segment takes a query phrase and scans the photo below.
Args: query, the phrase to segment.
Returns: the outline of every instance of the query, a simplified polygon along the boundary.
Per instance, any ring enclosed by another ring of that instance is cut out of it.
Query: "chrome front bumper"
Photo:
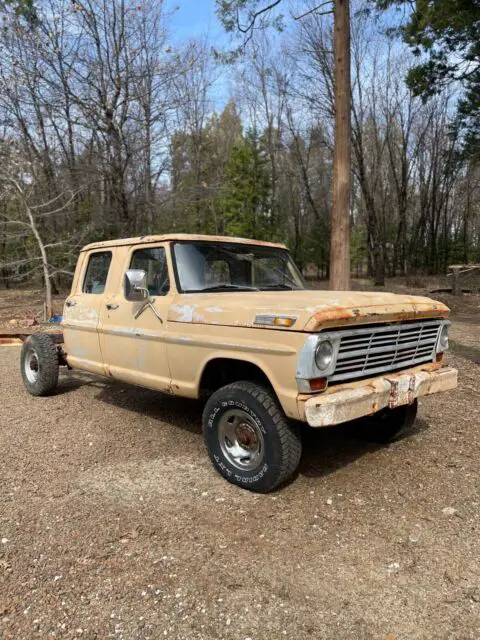
[[[411,404],[418,397],[453,389],[457,387],[457,370],[453,368],[436,364],[429,364],[405,371],[385,375],[357,382],[344,384],[329,388],[323,393],[310,397],[304,401],[304,412],[307,423],[313,427],[321,427],[333,425],[370,415],[384,408],[394,408],[402,405]]]

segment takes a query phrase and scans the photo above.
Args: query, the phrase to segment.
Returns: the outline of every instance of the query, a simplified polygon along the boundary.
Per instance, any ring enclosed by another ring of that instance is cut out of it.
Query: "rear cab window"
[[[112,251],[102,251],[89,254],[87,267],[85,273],[82,289],[82,293],[93,294],[103,294],[105,289],[109,270],[112,258]]]

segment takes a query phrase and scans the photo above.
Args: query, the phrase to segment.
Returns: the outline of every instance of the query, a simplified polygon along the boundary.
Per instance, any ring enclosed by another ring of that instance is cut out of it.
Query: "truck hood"
[[[426,297],[403,295],[381,292],[298,290],[300,291],[250,292],[235,292],[180,294],[177,301],[169,307],[168,321],[201,324],[252,327],[261,328],[254,322],[257,315],[277,315],[294,317],[296,322],[290,327],[273,327],[280,330],[315,332],[327,327],[357,324],[363,324],[434,317],[448,317],[449,309],[444,304]]]

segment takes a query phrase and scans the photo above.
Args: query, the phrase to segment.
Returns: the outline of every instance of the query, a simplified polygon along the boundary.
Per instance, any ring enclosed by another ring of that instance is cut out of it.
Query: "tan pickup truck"
[[[300,421],[317,428],[357,419],[359,432],[378,441],[388,442],[415,419],[418,397],[456,388],[458,372],[442,362],[448,343],[448,307],[425,297],[379,293],[309,290],[284,245],[235,238],[173,234],[93,243],[81,251],[63,318],[63,345],[58,345],[43,333],[29,337],[22,349],[21,370],[26,389],[36,396],[54,392],[58,379],[58,366],[63,365],[179,396],[207,399],[203,415],[203,431],[208,452],[215,467],[229,482],[263,493],[273,489],[292,476],[301,458]]]

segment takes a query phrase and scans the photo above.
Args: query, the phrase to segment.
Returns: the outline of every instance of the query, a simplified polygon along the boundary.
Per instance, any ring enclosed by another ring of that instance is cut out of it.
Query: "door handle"
[[[106,304],[106,308],[110,310],[114,310],[118,308],[120,304],[108,303]]]
[[[66,306],[68,307],[72,307],[76,305],[76,301],[72,300],[67,300],[66,302]]]

